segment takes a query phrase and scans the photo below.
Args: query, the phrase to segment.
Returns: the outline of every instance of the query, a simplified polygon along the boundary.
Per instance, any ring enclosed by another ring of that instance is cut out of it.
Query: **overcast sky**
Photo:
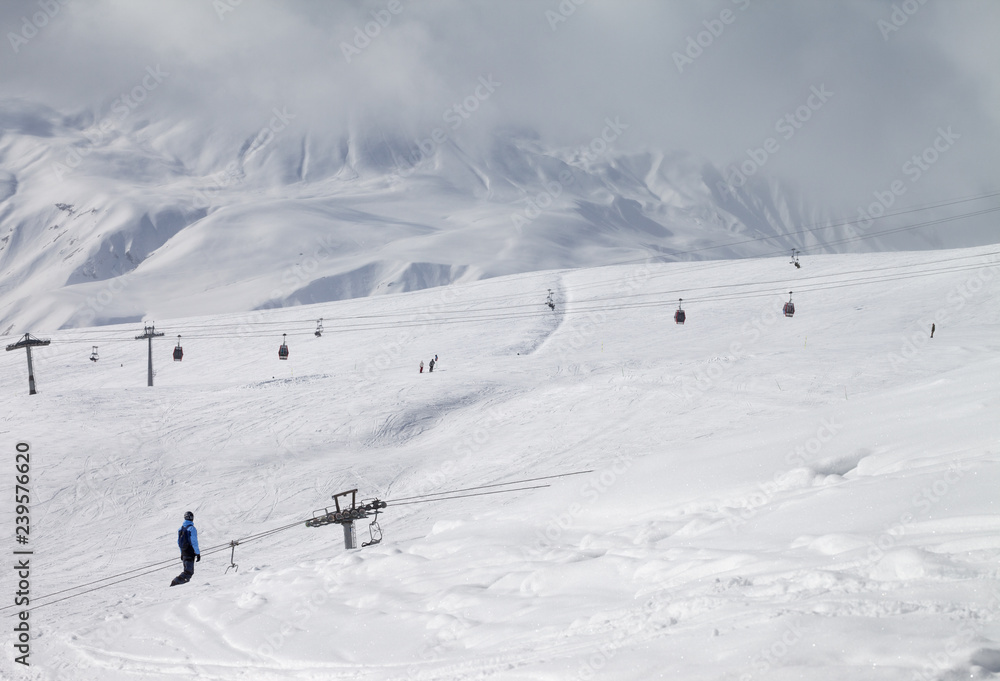
[[[85,110],[105,116],[118,96],[141,84],[149,66],[170,74],[144,106],[144,116],[178,125],[258,129],[274,106],[296,114],[296,124],[318,135],[338,135],[351,120],[390,126],[412,137],[444,126],[443,111],[475,95],[481,76],[496,85],[456,136],[471,143],[504,125],[532,129],[555,145],[581,145],[600,133],[607,116],[630,126],[615,144],[622,151],[652,148],[689,151],[717,165],[750,168],[748,149],[764,161],[764,172],[793,181],[803,191],[848,216],[898,179],[908,188],[901,202],[913,205],[1000,189],[1000,3],[995,0],[774,0],[718,0],[702,2],[619,0],[375,0],[370,2],[229,0],[39,0],[0,3],[0,99],[20,98],[45,103],[69,114]],[[938,151],[917,179],[904,163],[937,143]]]

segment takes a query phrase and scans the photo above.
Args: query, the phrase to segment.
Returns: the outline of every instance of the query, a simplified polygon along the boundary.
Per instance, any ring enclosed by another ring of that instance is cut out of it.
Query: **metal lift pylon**
[[[340,524],[343,528],[345,549],[353,549],[358,548],[355,526],[355,520],[371,517],[369,513],[373,513],[376,519],[379,511],[387,507],[387,503],[376,499],[369,502],[357,503],[357,488],[334,495],[335,511],[327,508],[314,512],[314,517],[306,521],[306,527],[318,527],[330,524]],[[373,536],[370,542],[362,545],[366,546],[379,543],[380,539]],[[342,508],[341,504],[341,498],[345,500]],[[347,499],[350,495],[349,506]]]
[[[31,348],[49,345],[51,341],[47,339],[40,339],[32,337],[28,332],[24,337],[18,342],[6,346],[6,351],[10,351],[25,348],[27,353],[28,376],[29,384],[29,395],[35,395],[36,393],[31,354]]]

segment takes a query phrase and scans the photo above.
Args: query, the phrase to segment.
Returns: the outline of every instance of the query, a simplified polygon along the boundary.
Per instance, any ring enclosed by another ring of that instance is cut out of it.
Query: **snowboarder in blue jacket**
[[[173,579],[170,586],[187,583],[194,574],[194,562],[200,562],[200,551],[197,536],[197,531],[193,523],[193,512],[187,511],[184,515],[184,521],[178,532],[178,545],[180,549],[183,568],[182,573]]]

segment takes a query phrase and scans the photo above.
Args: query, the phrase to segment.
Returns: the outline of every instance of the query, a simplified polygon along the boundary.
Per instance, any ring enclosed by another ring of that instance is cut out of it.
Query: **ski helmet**
[[[190,511],[186,511],[184,515],[184,519],[186,520],[193,521],[194,517],[194,513]]]

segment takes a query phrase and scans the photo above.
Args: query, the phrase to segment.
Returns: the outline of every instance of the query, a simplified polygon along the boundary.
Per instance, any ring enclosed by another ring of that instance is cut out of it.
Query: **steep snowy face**
[[[332,139],[290,128],[291,113],[276,108],[270,121],[248,137],[140,119],[126,111],[118,117],[70,116],[23,102],[0,105],[0,330],[15,332],[111,323],[158,315],[204,314],[285,306],[391,293],[511,273],[649,259],[673,260],[759,256],[796,249],[824,252],[878,247],[872,241],[836,243],[850,233],[842,226],[801,233],[801,226],[823,224],[823,217],[784,187],[759,175],[742,184],[724,180],[720,171],[685,153],[614,153],[613,143],[628,125],[610,118],[594,141],[574,149],[553,149],[528,131],[499,130],[483,148],[464,148],[441,128],[426,136],[408,136],[369,125]]]

